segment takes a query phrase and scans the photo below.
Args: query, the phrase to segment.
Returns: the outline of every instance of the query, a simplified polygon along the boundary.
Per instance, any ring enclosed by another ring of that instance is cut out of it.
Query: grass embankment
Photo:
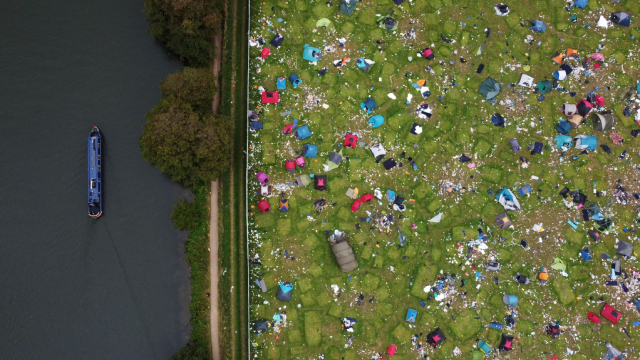
[[[220,178],[219,214],[221,227],[219,239],[220,278],[219,283],[220,311],[220,346],[223,359],[245,359],[247,355],[247,317],[248,317],[246,245],[245,229],[246,203],[245,189],[246,179],[245,171],[246,167],[245,149],[247,125],[244,117],[246,113],[246,88],[247,2],[242,0],[228,0],[226,9],[223,63],[220,75],[222,79],[220,113],[232,119],[234,129],[233,144],[233,154],[230,164],[230,171]]]
[[[590,0],[587,9],[564,10],[564,1],[525,1],[510,3],[511,15],[498,17],[491,1],[416,0],[397,6],[389,0],[363,0],[352,15],[337,17],[338,0],[330,8],[323,2],[269,0],[252,4],[252,35],[271,41],[274,31],[283,33],[286,41],[261,64],[259,48],[251,48],[250,108],[260,110],[265,129],[251,134],[250,164],[271,176],[271,185],[291,183],[299,174],[325,174],[322,165],[332,151],[344,150],[345,160],[328,174],[328,191],[318,193],[312,186],[285,189],[289,212],[278,212],[281,189],[268,198],[272,211],[265,215],[254,209],[248,227],[257,238],[250,239],[250,257],[259,254],[263,267],[251,269],[250,280],[265,279],[268,293],[251,284],[251,319],[269,319],[286,310],[287,325],[251,338],[260,359],[316,358],[321,352],[329,359],[369,358],[394,343],[398,346],[398,359],[418,356],[410,341],[413,334],[426,334],[439,326],[448,338],[438,349],[426,351],[433,358],[449,357],[457,346],[467,358],[479,337],[496,349],[502,332],[519,338],[509,357],[533,358],[554,352],[563,358],[567,348],[579,351],[568,359],[596,358],[603,353],[605,340],[622,350],[640,346],[640,337],[631,325],[638,317],[635,309],[627,307],[622,289],[603,285],[610,271],[610,262],[599,263],[603,252],[615,258],[616,238],[637,243],[635,234],[622,232],[622,227],[634,228],[635,206],[612,203],[607,209],[617,226],[596,245],[586,233],[595,223],[582,221],[580,209],[565,207],[558,192],[563,186],[580,190],[604,209],[619,183],[631,193],[640,191],[636,180],[640,139],[629,134],[638,125],[621,113],[626,103],[618,99],[625,86],[634,86],[638,77],[639,27],[600,29],[594,27],[601,13],[625,10],[637,17],[640,5],[629,0],[618,3]],[[615,146],[606,133],[596,133],[588,122],[568,133],[594,135],[613,150],[609,156],[600,149],[586,154],[571,148],[563,158],[555,147],[560,104],[577,103],[590,89],[603,96],[618,120],[616,127],[626,142]],[[550,79],[559,66],[550,60],[557,50],[577,49],[583,62],[603,43],[606,60],[597,72],[590,62],[590,75],[580,72],[559,84],[578,95],[552,90],[542,102],[530,89],[515,86],[524,72],[536,80]],[[360,268],[348,274],[341,273],[326,241],[326,232],[341,229],[349,234]],[[348,188],[359,188],[361,196],[377,188],[393,190],[406,199],[406,213],[390,210],[386,199],[365,204],[356,214],[349,209],[353,201],[344,195]],[[531,197],[517,195],[523,211],[508,213],[515,229],[498,230],[493,217],[505,211],[492,194],[507,186],[514,191],[527,184],[534,188]],[[276,91],[276,79],[296,73],[304,83],[298,88],[281,89],[279,105],[260,105],[259,85]],[[617,326],[605,321],[593,332],[585,315],[591,310],[599,314],[601,296],[624,314]],[[518,295],[515,329],[499,331],[488,327],[490,321],[502,321],[509,310],[502,302],[503,293]],[[454,292],[440,303],[422,289],[447,274],[456,274]],[[295,156],[305,143],[319,145],[318,159],[306,158],[306,167],[287,174],[283,162]],[[489,75],[503,84],[496,106],[483,100],[477,89]],[[389,157],[404,165],[387,171],[374,161],[368,146],[383,143]],[[300,142],[280,131],[295,118],[309,127],[314,136]],[[566,262],[568,277],[552,269],[547,287],[536,284],[540,267],[549,268],[556,256]],[[325,53],[316,66],[302,59],[304,43],[323,49],[330,44],[338,51]],[[478,226],[489,234],[489,251],[467,253],[467,240],[476,239]],[[274,298],[279,281],[291,281],[295,286],[290,304]],[[568,330],[554,341],[542,333],[545,323],[560,321]],[[366,214],[394,216],[388,232],[373,228]],[[376,26],[377,14],[391,14],[400,23],[396,33]],[[360,143],[355,150],[339,147],[347,131],[358,133]],[[432,119],[419,120],[414,111],[421,100],[433,107]],[[533,33],[519,21],[542,20],[548,27],[545,34]],[[341,332],[339,317],[358,318],[356,333]],[[424,78],[433,95],[425,100],[411,85]],[[257,206],[259,184],[250,173],[249,204]],[[364,114],[359,104],[370,96],[380,105],[372,114]],[[367,74],[355,66],[359,56],[376,61]],[[366,122],[372,115],[384,115],[385,125],[372,130]],[[542,154],[531,155],[527,148],[537,140],[549,146]],[[492,126],[490,117],[499,112],[507,118],[506,128]],[[483,269],[488,257],[504,264],[498,273]],[[433,48],[436,58],[430,62],[415,54],[428,46]],[[587,245],[596,260],[584,263],[577,253]],[[466,191],[439,192],[442,181],[448,181]],[[416,324],[404,322],[408,307],[419,310]],[[317,214],[312,203],[321,197],[332,205]],[[533,279],[530,285],[520,285],[512,281],[517,272]],[[349,56],[351,60],[339,74],[332,61]],[[474,168],[457,161],[462,153],[473,158]],[[409,237],[406,246],[398,248],[398,229]],[[634,259],[622,261],[628,275],[638,264]],[[419,136],[408,133],[414,121],[424,128]],[[327,17],[331,23],[327,29],[315,27],[317,20]],[[508,140],[517,138],[523,149],[514,153]],[[440,224],[426,221],[440,213],[445,213]],[[533,233],[532,226],[543,223],[543,233]],[[527,168],[519,166],[521,155],[531,163]],[[339,285],[341,295],[336,297],[330,285]],[[326,66],[329,73],[319,77],[316,71]],[[403,38],[413,28],[417,38]],[[578,222],[577,231],[568,225],[567,220]],[[353,334],[353,344],[345,347],[345,340]],[[522,238],[529,242],[527,250],[519,245]],[[524,42],[528,34],[533,36],[532,46]],[[623,326],[631,333],[631,340],[620,330]],[[480,64],[486,65],[481,75],[475,72]],[[476,271],[487,278],[476,282]],[[340,38],[346,39],[344,49],[337,44]],[[604,193],[600,199],[594,195],[594,189]],[[291,116],[279,115],[290,108]],[[626,149],[626,159],[617,157]],[[457,42],[445,43],[441,36]],[[493,30],[488,38],[484,28]]]

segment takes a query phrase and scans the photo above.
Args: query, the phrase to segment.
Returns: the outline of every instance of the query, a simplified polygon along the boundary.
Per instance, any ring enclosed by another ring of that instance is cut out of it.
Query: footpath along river
[[[23,359],[71,360],[80,359],[168,359],[188,340],[189,281],[183,246],[186,236],[173,229],[169,216],[173,205],[188,193],[141,159],[138,143],[146,113],[160,98],[158,83],[168,74],[180,70],[181,64],[162,49],[148,33],[142,10],[142,0],[82,1],[6,0],[0,12],[0,335],[0,358],[4,360]],[[88,218],[86,202],[87,170],[86,139],[93,124],[100,126],[105,138],[104,216],[96,221]]]

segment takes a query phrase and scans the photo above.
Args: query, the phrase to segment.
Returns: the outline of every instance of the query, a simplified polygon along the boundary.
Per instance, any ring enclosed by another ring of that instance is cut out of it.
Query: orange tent
[[[567,57],[570,57],[576,55],[574,56],[578,56],[578,51],[574,49],[569,48],[567,51]]]
[[[559,64],[561,64],[565,55],[563,54],[559,54],[559,55],[552,58],[553,60],[554,61],[558,63]]]

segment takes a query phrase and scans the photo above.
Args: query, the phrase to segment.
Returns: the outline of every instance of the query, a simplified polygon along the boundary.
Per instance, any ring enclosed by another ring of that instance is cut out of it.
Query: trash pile
[[[640,267],[637,260],[640,195],[640,27],[636,24],[640,3],[587,0],[492,3],[398,0],[388,1],[350,0],[311,2],[285,0],[251,3],[248,170],[249,205],[248,226],[252,358],[276,359],[489,358],[608,359],[635,358],[640,317]]]

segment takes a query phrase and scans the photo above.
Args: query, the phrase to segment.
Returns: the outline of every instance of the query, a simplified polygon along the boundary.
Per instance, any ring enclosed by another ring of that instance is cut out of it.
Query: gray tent
[[[356,5],[358,2],[358,0],[341,0],[340,7],[340,11],[341,13],[345,13],[347,15],[351,15],[355,10]]]
[[[624,354],[623,354],[618,350],[609,345],[608,348],[603,357],[602,360],[624,360],[625,358]]]
[[[506,213],[502,213],[494,218],[495,219],[498,226],[502,229],[508,228],[508,227],[512,225],[512,224]]]
[[[607,131],[612,129],[615,124],[615,119],[613,115],[609,113],[607,114],[601,114],[593,113],[591,117],[595,131]]]
[[[372,154],[378,163],[380,161],[385,157],[386,153],[386,152],[382,144],[375,144],[370,147],[370,151],[372,152]]]
[[[620,241],[618,244],[617,253],[618,254],[622,256],[628,257],[632,256],[633,252],[633,245],[630,243],[624,241]]]
[[[330,244],[334,255],[338,264],[343,272],[348,272],[353,270],[357,268],[358,264],[356,259],[352,248],[349,244],[347,240],[348,238],[347,234],[339,230],[335,230],[328,238],[327,240]]]
[[[256,331],[264,331],[266,330],[268,326],[268,322],[265,320],[258,320],[253,322],[253,329]]]
[[[501,90],[501,86],[497,81],[490,77],[483,81],[480,86],[478,91],[484,96],[485,100],[491,100],[495,98]]]

